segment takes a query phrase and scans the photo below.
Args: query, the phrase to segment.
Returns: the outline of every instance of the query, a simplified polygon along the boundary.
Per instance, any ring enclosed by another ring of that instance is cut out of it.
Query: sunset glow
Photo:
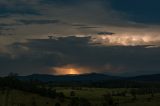
[[[80,66],[73,64],[69,64],[67,65],[62,66],[58,67],[55,67],[51,68],[51,72],[56,75],[74,75],[81,74],[90,73],[92,69],[92,71],[94,70],[89,67],[85,66]]]
[[[68,69],[67,69],[66,73],[69,74],[79,74],[79,73],[76,69],[72,68]]]
[[[56,75],[66,75],[67,74],[72,75],[81,74],[80,69],[72,68],[64,67],[60,67],[62,68],[56,68],[52,69],[54,70]]]

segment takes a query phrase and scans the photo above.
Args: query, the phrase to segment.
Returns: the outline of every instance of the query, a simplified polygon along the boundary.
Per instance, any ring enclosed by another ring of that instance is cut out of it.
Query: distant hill
[[[104,74],[94,73],[88,73],[88,74],[72,75],[54,75],[40,74],[36,74],[25,76],[18,76],[17,78],[21,80],[38,80],[44,82],[58,82],[56,83],[63,82],[81,82],[85,83],[90,82],[96,82],[112,80],[112,81],[115,80],[115,81],[117,80],[134,81],[152,82],[152,81],[156,82],[160,82],[160,74],[148,75],[144,75],[132,77],[124,77],[112,76]]]
[[[18,76],[18,79],[23,80],[37,80],[45,82],[51,82],[49,81],[56,82],[75,82],[73,81],[79,82],[77,81],[84,82],[92,82],[90,81],[94,82],[108,80],[115,80],[120,78],[120,77],[105,75],[107,74],[92,73],[90,73],[88,74],[72,75],[54,75],[40,74],[36,74],[25,76]]]
[[[148,81],[146,82],[150,81],[149,82],[155,81],[153,82],[160,82],[160,74],[154,74],[150,75],[144,75],[133,77],[127,78],[128,80],[141,81]]]

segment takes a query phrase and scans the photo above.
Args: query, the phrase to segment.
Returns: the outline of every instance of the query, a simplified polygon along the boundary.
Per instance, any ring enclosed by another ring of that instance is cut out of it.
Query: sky
[[[40,74],[56,74],[54,75],[66,74],[101,73],[124,76],[132,76],[146,74],[158,74],[160,71],[160,16],[159,12],[160,8],[159,6],[160,0],[1,0],[0,3],[0,76],[8,75],[10,72],[17,73],[21,75]],[[53,36],[50,38],[47,36]]]

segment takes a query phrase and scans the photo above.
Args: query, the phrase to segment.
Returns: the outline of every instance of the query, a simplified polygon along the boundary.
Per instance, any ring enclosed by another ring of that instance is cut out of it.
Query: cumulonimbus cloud
[[[143,74],[143,72],[148,73],[155,72],[153,73],[158,73],[160,59],[158,58],[160,53],[159,47],[155,48],[145,48],[149,46],[144,45],[126,46],[121,45],[117,46],[118,45],[107,46],[101,45],[97,46],[91,42],[90,44],[91,37],[80,37],[72,36],[68,37],[61,37],[53,39],[32,39],[25,42],[21,42],[10,45],[11,54],[1,54],[0,58],[0,63],[4,65],[0,69],[6,70],[3,74],[10,71],[10,67],[20,74],[42,73],[61,74],[63,70],[70,71],[70,73],[86,73],[93,72],[104,73],[108,73],[116,75],[118,74],[125,75],[126,72],[129,75]],[[31,71],[23,71],[22,68],[18,68],[20,64],[24,68],[29,67]],[[149,71],[153,69],[155,71]],[[9,67],[4,67],[7,66]]]
[[[160,46],[160,36],[158,35],[157,35],[143,34],[145,35],[133,34],[134,35],[125,33],[123,34],[107,35],[97,35],[92,37],[91,42],[94,43],[98,43],[105,46],[117,46],[115,45],[124,46],[130,46],[145,45],[149,45]]]

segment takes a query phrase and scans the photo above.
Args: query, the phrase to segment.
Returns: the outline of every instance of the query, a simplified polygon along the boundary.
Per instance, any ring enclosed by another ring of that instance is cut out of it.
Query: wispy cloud
[[[41,20],[36,19],[38,20],[26,20],[22,19],[24,20],[20,19],[22,20],[17,20],[17,22],[19,22],[25,25],[36,24],[56,24],[62,22],[59,20],[48,20],[50,19],[46,20],[43,19]]]

